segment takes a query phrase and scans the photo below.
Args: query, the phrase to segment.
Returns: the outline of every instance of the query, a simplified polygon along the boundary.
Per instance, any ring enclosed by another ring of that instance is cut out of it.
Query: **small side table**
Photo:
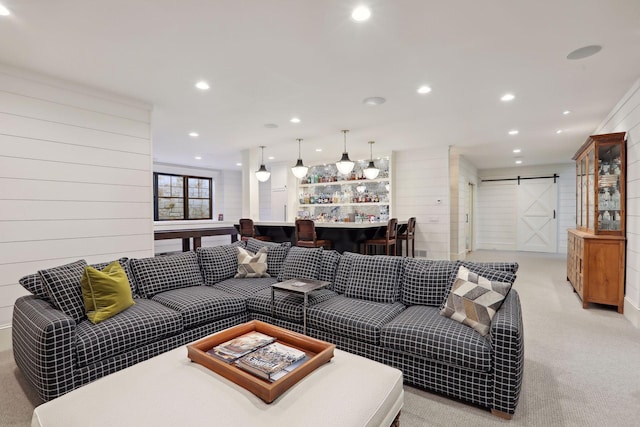
[[[325,281],[306,279],[291,279],[271,285],[271,312],[272,318],[275,318],[275,290],[279,290],[292,293],[302,294],[304,299],[303,306],[303,334],[306,334],[307,317],[308,295],[311,291],[317,290],[328,286],[331,282]]]

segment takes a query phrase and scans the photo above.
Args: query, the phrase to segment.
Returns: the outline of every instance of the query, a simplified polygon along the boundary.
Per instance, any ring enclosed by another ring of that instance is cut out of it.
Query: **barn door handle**
[[[556,219],[556,211],[554,208],[553,213],[553,219]]]

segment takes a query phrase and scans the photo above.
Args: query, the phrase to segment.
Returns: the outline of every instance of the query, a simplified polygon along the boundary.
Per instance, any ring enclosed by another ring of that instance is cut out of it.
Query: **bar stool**
[[[404,233],[398,234],[397,239],[406,241],[406,254],[407,258],[409,255],[409,240],[411,240],[411,257],[414,258],[415,256],[415,235],[416,217],[411,217],[408,221],[406,230]],[[403,244],[400,242],[400,246]]]
[[[332,242],[329,240],[318,240],[317,238],[314,221],[306,219],[297,219],[295,223],[296,235],[295,237],[296,241],[296,246],[310,248],[323,247],[327,249],[332,249]]]
[[[397,218],[391,218],[388,222],[385,235],[385,238],[371,239],[365,240],[364,245],[364,253],[368,255],[368,250],[369,246],[384,246],[385,254],[387,255],[396,256]],[[392,252],[391,247],[394,247]]]
[[[252,219],[247,218],[243,218],[239,220],[239,229],[241,240],[246,241],[250,238],[252,238],[263,241],[271,241],[272,239],[268,236],[256,235],[254,225]]]

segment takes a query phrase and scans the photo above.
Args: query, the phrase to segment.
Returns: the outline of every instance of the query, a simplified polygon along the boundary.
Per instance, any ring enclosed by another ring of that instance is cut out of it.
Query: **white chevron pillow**
[[[259,250],[255,254],[241,247],[238,247],[238,271],[234,278],[250,278],[271,277],[267,272],[267,256],[268,248],[264,247]]]
[[[511,284],[489,280],[461,266],[458,271],[458,275],[445,304],[440,314],[464,324],[474,329],[484,336],[488,335],[491,325],[492,318],[499,309],[511,288]]]

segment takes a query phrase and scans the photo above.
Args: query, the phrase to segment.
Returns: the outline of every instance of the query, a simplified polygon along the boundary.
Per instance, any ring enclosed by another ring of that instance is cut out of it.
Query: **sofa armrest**
[[[16,299],[13,312],[12,334],[13,352],[16,363],[44,401],[48,401],[69,391],[75,387],[74,383],[75,349],[74,350],[76,322],[64,313],[54,308],[50,303],[32,296],[26,296]]]
[[[518,293],[512,288],[504,302],[492,320],[490,336],[493,352],[494,398],[492,410],[507,414],[514,414],[518,401],[522,383],[524,363],[524,344],[522,314]]]

